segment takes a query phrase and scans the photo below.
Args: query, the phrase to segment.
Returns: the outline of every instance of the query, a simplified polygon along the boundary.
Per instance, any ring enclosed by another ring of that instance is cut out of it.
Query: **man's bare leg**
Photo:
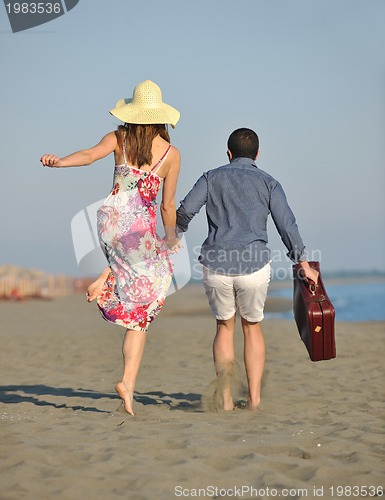
[[[250,322],[241,317],[243,333],[244,333],[244,360],[249,389],[248,400],[248,408],[254,410],[258,407],[261,399],[261,385],[264,368],[265,358],[265,341],[260,327],[260,323]]]
[[[125,411],[131,415],[135,415],[132,408],[133,397],[136,379],[143,353],[146,340],[146,333],[141,331],[127,330],[124,337],[122,349],[123,357],[123,363],[124,367],[122,380],[116,386],[116,390],[119,396],[123,399]]]
[[[224,377],[223,398],[223,409],[227,411],[234,409],[234,405],[231,393],[231,380],[234,367],[234,359],[235,359],[233,342],[235,323],[235,314],[233,317],[227,320],[217,320],[217,330],[213,345],[213,357],[217,376],[221,376]]]

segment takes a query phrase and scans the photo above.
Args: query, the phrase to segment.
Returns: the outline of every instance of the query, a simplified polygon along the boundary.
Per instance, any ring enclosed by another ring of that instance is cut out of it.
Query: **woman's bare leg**
[[[231,391],[231,382],[234,366],[234,357],[235,359],[233,340],[235,324],[235,314],[233,317],[227,320],[217,320],[217,330],[213,345],[213,354],[215,367],[217,376],[223,377],[223,409],[228,411],[233,409],[234,407]]]
[[[133,411],[132,406],[135,384],[146,341],[146,333],[141,331],[127,330],[123,342],[122,350],[124,367],[122,380],[116,386],[116,390],[119,396],[123,399],[125,411],[131,415],[135,415]]]
[[[248,400],[248,408],[255,410],[260,403],[261,395],[261,385],[264,368],[265,358],[265,341],[259,323],[253,323],[241,318],[244,337],[244,360],[249,389]]]

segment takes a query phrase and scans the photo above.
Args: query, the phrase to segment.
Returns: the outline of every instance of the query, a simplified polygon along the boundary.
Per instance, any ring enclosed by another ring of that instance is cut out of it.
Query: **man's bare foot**
[[[132,405],[133,395],[127,388],[123,382],[118,382],[115,387],[116,391],[119,396],[123,401],[124,405],[124,408],[126,412],[133,416],[135,416],[135,414],[132,409]]]
[[[258,410],[260,403],[260,398],[251,400],[250,397],[247,402],[247,407],[249,410],[256,411]]]
[[[232,397],[231,396],[226,398],[224,396],[223,401],[223,410],[226,411],[230,411],[234,410],[235,407],[234,404]]]
[[[239,409],[246,409],[248,410],[255,411],[255,412],[259,410],[259,404],[257,405],[251,405],[250,402],[249,402],[239,401],[241,402],[237,402],[235,407]]]
[[[222,408],[225,411],[232,411],[234,408],[234,404],[231,392],[231,386],[234,376],[234,363],[230,362],[225,364],[223,368],[217,375],[218,388],[221,392],[223,405]]]

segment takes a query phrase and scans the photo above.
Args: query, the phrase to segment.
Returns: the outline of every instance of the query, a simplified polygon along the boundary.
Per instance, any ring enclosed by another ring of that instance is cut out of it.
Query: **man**
[[[265,359],[265,341],[260,327],[270,276],[270,252],[267,246],[267,220],[270,213],[292,262],[301,262],[304,275],[317,283],[318,273],[306,262],[305,249],[294,216],[288,204],[282,187],[273,177],[258,168],[255,163],[259,148],[259,139],[255,132],[245,127],[234,131],[229,137],[227,153],[230,163],[202,174],[177,211],[177,227],[180,232],[186,232],[189,223],[205,204],[208,223],[208,236],[202,245],[199,261],[203,266],[204,275],[203,282],[212,312],[216,318],[217,326],[213,347],[213,356],[217,376],[225,375],[223,393],[223,410],[232,410],[234,405],[231,393],[230,377],[234,363],[234,351],[233,340],[236,310],[239,310],[244,336],[244,360],[248,384],[248,408],[254,410],[258,407]]]

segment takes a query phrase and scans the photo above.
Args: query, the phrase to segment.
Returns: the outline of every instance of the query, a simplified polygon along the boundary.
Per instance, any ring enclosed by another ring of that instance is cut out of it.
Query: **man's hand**
[[[301,274],[307,278],[307,279],[312,281],[316,284],[318,283],[318,279],[319,273],[315,269],[311,268],[308,262],[307,261],[304,261],[300,262],[302,268],[302,272]]]

